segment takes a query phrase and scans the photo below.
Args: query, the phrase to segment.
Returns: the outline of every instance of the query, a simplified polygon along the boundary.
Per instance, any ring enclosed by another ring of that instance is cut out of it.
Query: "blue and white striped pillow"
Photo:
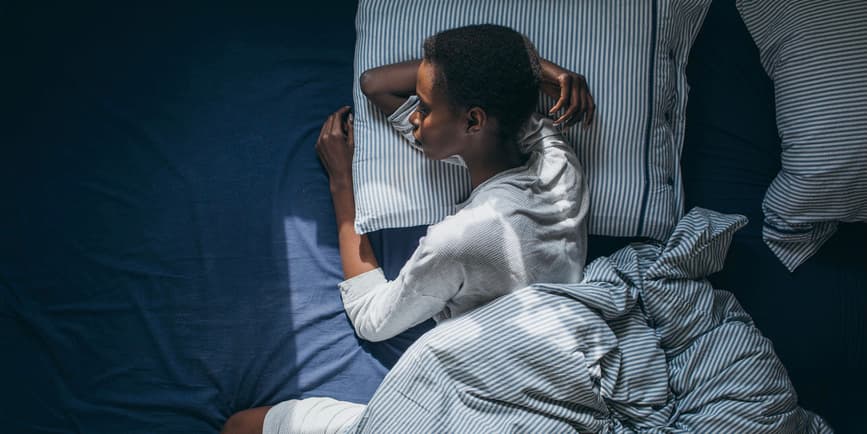
[[[774,83],[775,90],[777,125],[782,142],[782,168],[767,191],[763,204],[764,216],[763,239],[791,272],[816,252],[834,234],[838,222],[867,221],[867,3],[863,0],[737,0],[737,7],[759,50],[762,64]]]
[[[399,0],[360,0],[356,19],[357,39],[354,65],[356,77],[369,68],[422,56],[423,39],[441,30],[470,24],[493,23],[509,26],[529,36],[543,57],[586,76],[597,105],[596,120],[590,128],[575,127],[567,131],[567,139],[574,145],[588,177],[591,204],[588,232],[608,236],[645,236],[664,240],[683,213],[682,188],[679,166],[684,130],[685,107],[688,88],[684,72],[688,54],[711,0],[655,0],[633,1],[591,0],[549,0],[541,3],[522,0],[482,1],[453,0],[414,2]],[[363,233],[380,229],[433,223],[453,212],[453,205],[465,199],[471,189],[465,169],[426,159],[387,125],[385,116],[363,97],[356,79],[354,86],[356,151],[353,166],[356,203],[356,231]],[[552,106],[550,98],[540,97],[540,110]]]

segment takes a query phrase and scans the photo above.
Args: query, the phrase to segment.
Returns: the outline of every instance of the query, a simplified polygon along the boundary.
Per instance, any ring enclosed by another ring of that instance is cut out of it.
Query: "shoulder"
[[[523,126],[519,133],[519,141],[520,145],[525,152],[561,145],[568,147],[567,142],[561,130],[554,126],[553,120],[535,111]]]
[[[501,236],[503,227],[506,223],[507,216],[488,200],[473,203],[438,223],[430,226],[423,242],[427,248],[436,250],[446,255],[462,256],[475,251],[480,246],[487,244],[486,240],[493,237]]]

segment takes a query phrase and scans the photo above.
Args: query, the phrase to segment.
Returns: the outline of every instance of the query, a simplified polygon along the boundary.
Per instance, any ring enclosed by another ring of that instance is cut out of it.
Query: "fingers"
[[[349,106],[343,106],[334,113],[328,118],[331,123],[329,129],[332,134],[338,135],[342,136],[344,134],[343,127],[343,120],[345,115],[349,112],[350,108]]]
[[[566,99],[569,105],[566,111],[555,121],[555,125],[567,123],[563,126],[568,127],[571,122],[572,117],[575,115],[579,108],[579,99],[577,98],[580,84],[577,80],[570,78],[569,82],[569,86],[561,89],[567,94]]]
[[[347,134],[347,143],[351,150],[354,151],[354,121],[353,114],[349,113],[347,120],[346,126]]]
[[[323,123],[322,127],[321,127],[319,136],[317,140],[317,147],[318,147],[321,141],[325,136],[327,132],[329,129],[328,130],[330,119],[331,121],[331,116],[329,116]]]
[[[592,121],[595,110],[595,104],[591,93],[585,79],[582,76],[581,81],[582,83],[580,96],[581,102],[581,110],[584,127],[589,126]]]
[[[560,96],[554,106],[549,110],[549,114],[553,114],[560,110],[562,107],[566,102],[566,98]]]
[[[586,81],[583,76],[577,75],[564,75],[559,78],[559,98],[556,103],[549,111],[549,113],[555,113],[565,107],[565,112],[556,119],[554,125],[561,125],[565,128],[573,126],[583,119],[585,125],[587,125],[592,121],[594,106],[592,98],[587,87]]]
[[[332,183],[336,179],[342,182],[351,175],[351,167],[354,148],[354,132],[352,124],[353,121],[349,106],[344,106],[327,117],[323,124],[315,148],[318,156]]]
[[[319,138],[317,141],[317,145],[325,138],[330,134],[336,134],[343,135],[342,126],[342,117],[350,110],[350,106],[343,106],[335,112],[328,116],[324,122],[320,132]]]
[[[582,118],[586,123],[587,112],[586,87],[582,79],[580,88],[576,88],[573,94],[575,99],[575,105],[577,109],[574,117],[570,118],[567,127],[571,127],[577,124]]]
[[[585,127],[590,125],[594,121],[596,105],[591,93],[588,91],[585,95],[587,109],[584,118],[584,123]]]
[[[561,109],[568,101],[569,89],[571,86],[571,77],[567,75],[563,75],[558,79],[559,83],[560,94],[558,100],[555,104],[548,112],[552,114],[555,113]]]
[[[324,127],[324,132],[322,133],[326,136],[327,136],[331,134],[333,130],[334,118],[334,114],[332,114],[326,119]]]
[[[568,117],[564,126],[564,128],[570,128],[578,122],[584,110],[583,103],[583,99],[581,98],[582,88],[577,86],[572,88],[572,92],[570,110],[566,114]]]

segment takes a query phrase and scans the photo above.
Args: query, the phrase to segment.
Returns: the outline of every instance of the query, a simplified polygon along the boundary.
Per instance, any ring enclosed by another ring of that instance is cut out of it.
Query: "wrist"
[[[553,83],[557,82],[558,69],[556,65],[545,59],[539,58],[540,66],[541,78],[543,82]]]
[[[351,178],[349,182],[341,182],[339,181],[331,183],[331,194],[336,218],[339,228],[346,224],[353,224],[355,217],[355,209],[354,194],[352,189]]]
[[[352,178],[348,176],[342,176],[338,177],[333,177],[329,179],[329,186],[332,194],[341,193],[352,193],[353,187]]]

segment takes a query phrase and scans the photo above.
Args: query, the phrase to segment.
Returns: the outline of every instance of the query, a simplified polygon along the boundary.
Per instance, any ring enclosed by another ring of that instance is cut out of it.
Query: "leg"
[[[264,406],[241,411],[232,415],[226,422],[220,434],[261,434],[263,431],[263,426],[266,415],[271,406]]]

